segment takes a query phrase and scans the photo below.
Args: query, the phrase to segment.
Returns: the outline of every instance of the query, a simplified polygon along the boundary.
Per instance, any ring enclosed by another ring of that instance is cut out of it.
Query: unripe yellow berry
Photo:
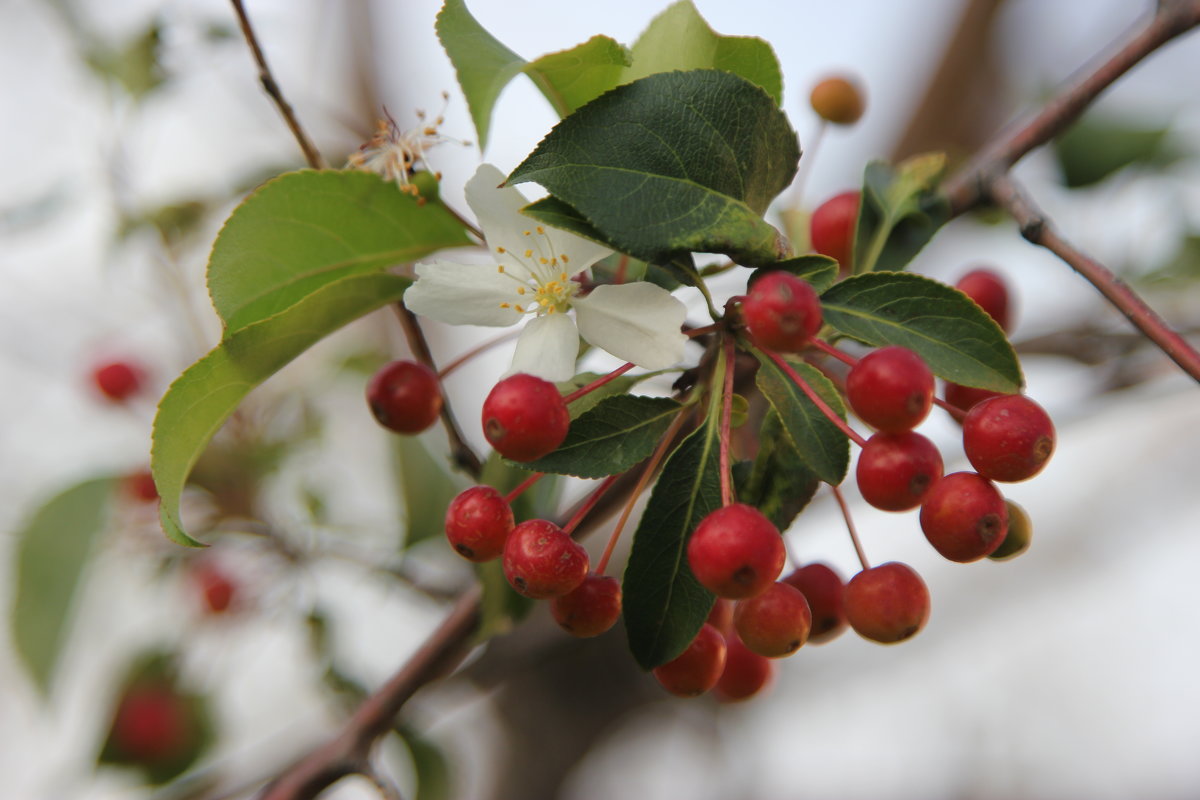
[[[865,104],[863,94],[855,84],[843,77],[831,77],[821,81],[814,86],[810,96],[810,102],[815,112],[824,119],[835,124],[849,125],[858,121],[864,112]]]

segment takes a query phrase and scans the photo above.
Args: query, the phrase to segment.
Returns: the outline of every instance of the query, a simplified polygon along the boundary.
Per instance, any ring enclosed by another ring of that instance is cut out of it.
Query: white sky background
[[[859,506],[856,518],[873,561],[906,560],[923,573],[934,597],[933,620],[918,638],[899,647],[878,647],[849,636],[787,660],[773,694],[722,716],[718,750],[687,704],[669,699],[624,727],[575,776],[570,798],[950,798],[1174,798],[1200,792],[1200,698],[1193,566],[1200,558],[1196,386],[1174,374],[1133,391],[1093,401],[1089,376],[1069,363],[1027,361],[1030,394],[1048,407],[1060,427],[1059,451],[1043,475],[1005,491],[1034,517],[1035,548],[1014,563],[955,565],[940,560],[923,541],[914,514],[890,515]],[[129,35],[161,8],[171,26],[167,62],[178,81],[139,109],[111,101],[78,62],[57,18],[38,0],[7,0],[0,8],[0,212],[47,197],[54,217],[0,228],[0,449],[0,532],[13,530],[37,498],[98,471],[135,469],[146,462],[151,404],[128,411],[100,406],[86,394],[87,366],[106,353],[131,353],[152,366],[159,389],[216,340],[217,322],[203,302],[199,333],[188,330],[154,243],[142,240],[119,250],[110,246],[113,186],[135,208],[223,191],[250,169],[289,163],[298,157],[286,130],[260,91],[240,39],[213,49],[198,38],[204,23],[231,18],[219,0],[89,2],[91,25],[112,36]],[[868,114],[855,130],[827,135],[805,196],[815,200],[856,184],[865,160],[885,152],[955,16],[953,0],[809,2],[695,0],[702,14],[721,33],[761,35],[773,44],[783,64],[787,109],[804,143],[812,130],[805,89],[826,71],[851,67],[868,86]],[[123,648],[178,629],[179,598],[149,602],[135,565],[109,558],[92,584],[83,626],[93,633],[72,644],[56,704],[40,709],[13,657],[0,653],[0,771],[11,797],[139,797],[124,780],[87,775],[100,709]],[[235,729],[228,751],[284,752],[329,730],[325,707],[302,694],[308,675],[298,668],[296,632],[270,618],[238,628],[194,631],[206,646],[196,670],[223,689],[221,714]],[[1126,180],[1070,197],[1052,185],[1051,163],[1035,155],[1020,173],[1071,241],[1112,262],[1165,259],[1182,226],[1200,227],[1200,176],[1191,164],[1172,180]],[[338,91],[342,58],[327,42],[339,3],[252,0],[248,4],[280,84],[319,143],[332,152],[356,142],[341,120],[355,111]],[[1019,285],[1017,338],[1050,329],[1065,316],[1108,316],[1092,288],[1008,229],[957,225],[942,233],[917,261],[920,270],[951,280],[971,262],[996,263]],[[1146,3],[1013,0],[1005,13],[1006,61],[1025,102],[1115,38]],[[660,6],[628,0],[595,3],[474,0],[470,9],[497,37],[528,59],[603,32],[630,44]],[[431,32],[436,0],[382,2],[373,45],[388,65],[384,97],[400,124],[410,122],[413,105],[435,110],[454,77]],[[294,590],[346,594],[345,610],[380,603],[388,618],[347,617],[347,660],[370,681],[382,678],[438,619],[441,611],[333,571]],[[1106,98],[1105,105],[1171,121],[1195,142],[1200,40],[1193,36],[1156,57]],[[486,158],[506,170],[516,166],[555,120],[533,87],[517,79],[500,97]],[[387,480],[331,463],[315,467],[340,490],[333,509],[351,528],[389,519]],[[852,552],[831,504],[819,501],[791,535],[792,552],[852,570]],[[460,748],[467,791],[487,780],[488,760],[476,758],[489,728],[487,702],[467,700],[437,729]],[[453,381],[464,420],[473,420],[485,386],[505,368],[498,360]],[[332,426],[347,463],[379,451],[376,431],[352,418]],[[453,203],[478,154],[449,147],[434,152]],[[453,98],[444,132],[474,139],[464,103]],[[202,246],[181,264],[183,281],[202,292]],[[337,384],[322,404],[355,410],[357,387]],[[471,333],[455,330],[434,341],[442,358],[459,353]],[[308,386],[302,365],[281,375],[282,385]],[[951,443],[953,428],[934,422],[931,434]],[[12,592],[8,569],[0,569],[0,598]],[[6,564],[11,538],[0,533],[0,565]],[[373,796],[351,785],[331,797]],[[947,472],[964,463],[947,444]]]

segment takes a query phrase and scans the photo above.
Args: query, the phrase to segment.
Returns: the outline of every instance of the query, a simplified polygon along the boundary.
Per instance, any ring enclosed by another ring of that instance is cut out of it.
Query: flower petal
[[[530,320],[523,330],[517,344],[509,375],[521,372],[528,373],[552,382],[567,380],[575,374],[575,366],[579,348],[579,334],[574,322],[568,315],[555,313],[536,317]]]
[[[573,301],[580,333],[585,340],[617,357],[648,369],[662,369],[681,361],[687,337],[680,331],[686,315],[685,305],[661,287],[645,282],[627,284],[599,286],[587,296]]]
[[[450,262],[436,261],[431,263],[421,263],[416,266],[417,281],[404,293],[403,302],[407,308],[417,314],[455,325],[465,324],[496,327],[514,325],[523,315],[513,308],[502,308],[501,303],[514,303],[520,299],[515,290],[517,284],[510,278],[498,273],[495,264],[461,264]]]

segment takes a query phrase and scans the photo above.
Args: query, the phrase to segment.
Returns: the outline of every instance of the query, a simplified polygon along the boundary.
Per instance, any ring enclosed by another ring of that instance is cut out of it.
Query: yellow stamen
[[[532,257],[532,252],[534,252],[530,249],[527,249],[524,253],[524,257],[528,258]]]
[[[527,290],[523,287],[518,287],[517,292],[520,295],[525,295]]]

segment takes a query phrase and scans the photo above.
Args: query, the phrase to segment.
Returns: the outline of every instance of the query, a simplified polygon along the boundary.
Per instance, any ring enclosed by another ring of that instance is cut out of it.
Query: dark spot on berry
[[[750,585],[754,583],[756,579],[756,572],[750,565],[744,565],[734,572],[731,578],[733,582],[739,585]]]
[[[494,418],[489,418],[485,423],[485,434],[489,441],[501,441],[507,432],[503,424]]]
[[[1007,527],[1002,522],[998,514],[991,513],[984,516],[979,520],[976,529],[981,542],[987,544],[1006,533]]]
[[[513,583],[516,589],[524,591],[527,587],[527,581],[523,577],[517,576],[513,578]]]
[[[456,551],[465,557],[469,559],[473,558],[476,552],[471,548],[461,543],[455,545]]]

